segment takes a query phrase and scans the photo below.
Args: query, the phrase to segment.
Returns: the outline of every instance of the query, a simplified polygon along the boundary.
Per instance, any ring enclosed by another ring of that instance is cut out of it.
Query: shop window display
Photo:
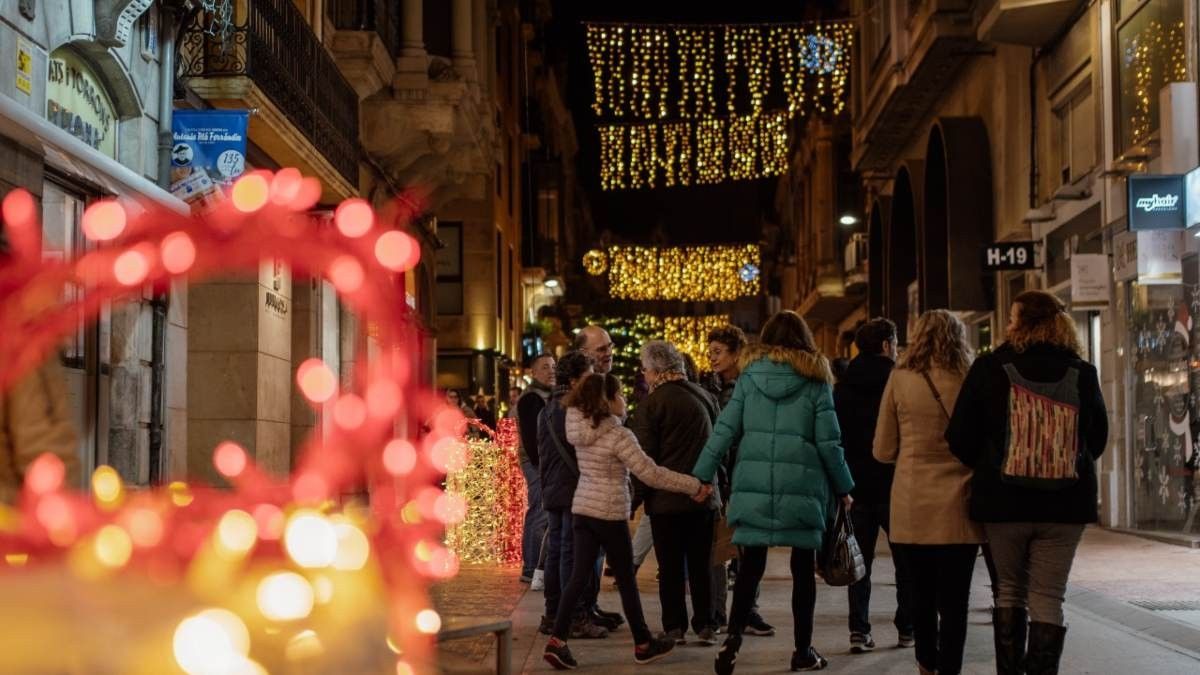
[[[1134,411],[1134,516],[1137,527],[1144,530],[1195,532],[1200,526],[1196,519],[1197,503],[1196,476],[1200,463],[1197,435],[1200,429],[1200,301],[1200,262],[1194,257],[1184,262],[1184,283],[1176,285],[1130,285],[1131,341],[1135,366],[1131,400]]]

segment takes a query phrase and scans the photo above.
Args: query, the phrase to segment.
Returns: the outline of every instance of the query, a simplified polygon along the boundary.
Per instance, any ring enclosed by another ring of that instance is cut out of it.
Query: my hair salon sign
[[[1184,230],[1187,226],[1186,218],[1187,204],[1184,186],[1184,175],[1130,175],[1128,179],[1128,210],[1129,231],[1158,230]]]

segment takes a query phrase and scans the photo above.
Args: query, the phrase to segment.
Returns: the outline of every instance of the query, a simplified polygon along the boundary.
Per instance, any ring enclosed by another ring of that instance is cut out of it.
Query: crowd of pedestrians
[[[521,578],[545,592],[545,660],[558,669],[576,668],[569,640],[603,638],[627,622],[635,641],[635,663],[650,663],[667,655],[678,644],[720,645],[714,657],[715,673],[734,673],[744,638],[776,634],[756,609],[769,548],[791,549],[793,671],[821,670],[829,664],[812,643],[818,561],[838,509],[847,511],[863,554],[865,575],[847,588],[848,648],[853,655],[877,648],[869,615],[875,554],[880,532],[887,538],[896,578],[895,647],[913,648],[918,672],[954,675],[962,670],[970,586],[978,555],[984,552],[993,588],[993,624],[997,673],[1056,674],[1066,632],[1061,608],[1070,567],[1085,525],[1097,520],[1095,462],[1107,445],[1106,413],[1095,368],[1083,359],[1074,323],[1056,296],[1033,290],[1015,298],[1004,345],[976,359],[962,322],[951,312],[933,309],[918,317],[902,350],[895,325],[885,318],[866,321],[855,331],[855,357],[834,366],[819,351],[804,318],[787,310],[769,319],[753,342],[732,325],[709,334],[707,379],[697,382],[696,368],[671,343],[655,340],[640,346],[641,370],[647,392],[631,413],[612,369],[613,341],[600,326],[586,326],[561,358],[541,354],[528,365],[532,381],[512,407],[520,430],[522,468],[529,488]],[[657,562],[662,629],[652,633],[643,615],[636,574],[652,548]],[[624,615],[600,609],[597,600],[603,575],[614,576]],[[718,543],[732,531],[731,561]],[[633,534],[628,522],[643,513]]]

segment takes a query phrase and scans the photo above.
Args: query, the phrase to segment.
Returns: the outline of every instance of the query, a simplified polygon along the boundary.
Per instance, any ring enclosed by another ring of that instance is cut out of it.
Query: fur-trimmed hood
[[[834,380],[829,362],[823,354],[781,347],[754,344],[743,349],[740,358],[740,368],[743,373],[751,371],[751,366],[756,362],[764,359],[776,364],[788,365],[794,372],[802,377],[832,385]]]

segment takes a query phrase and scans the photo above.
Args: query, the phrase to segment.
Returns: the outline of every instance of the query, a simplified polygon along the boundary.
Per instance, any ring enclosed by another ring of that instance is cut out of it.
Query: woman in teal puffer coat
[[[729,622],[729,635],[717,657],[714,670],[721,675],[733,672],[742,633],[765,568],[768,547],[791,547],[795,651],[790,664],[793,671],[822,670],[828,663],[811,645],[815,600],[814,559],[832,515],[835,495],[849,507],[853,481],[843,455],[840,432],[832,398],[832,377],[828,361],[817,350],[809,327],[797,313],[786,310],[773,316],[763,328],[759,344],[743,350],[742,370],[731,400],[720,416],[692,474],[703,481],[710,482],[732,444],[740,446],[732,477],[732,492],[727,517],[735,530],[733,542],[743,548]]]

